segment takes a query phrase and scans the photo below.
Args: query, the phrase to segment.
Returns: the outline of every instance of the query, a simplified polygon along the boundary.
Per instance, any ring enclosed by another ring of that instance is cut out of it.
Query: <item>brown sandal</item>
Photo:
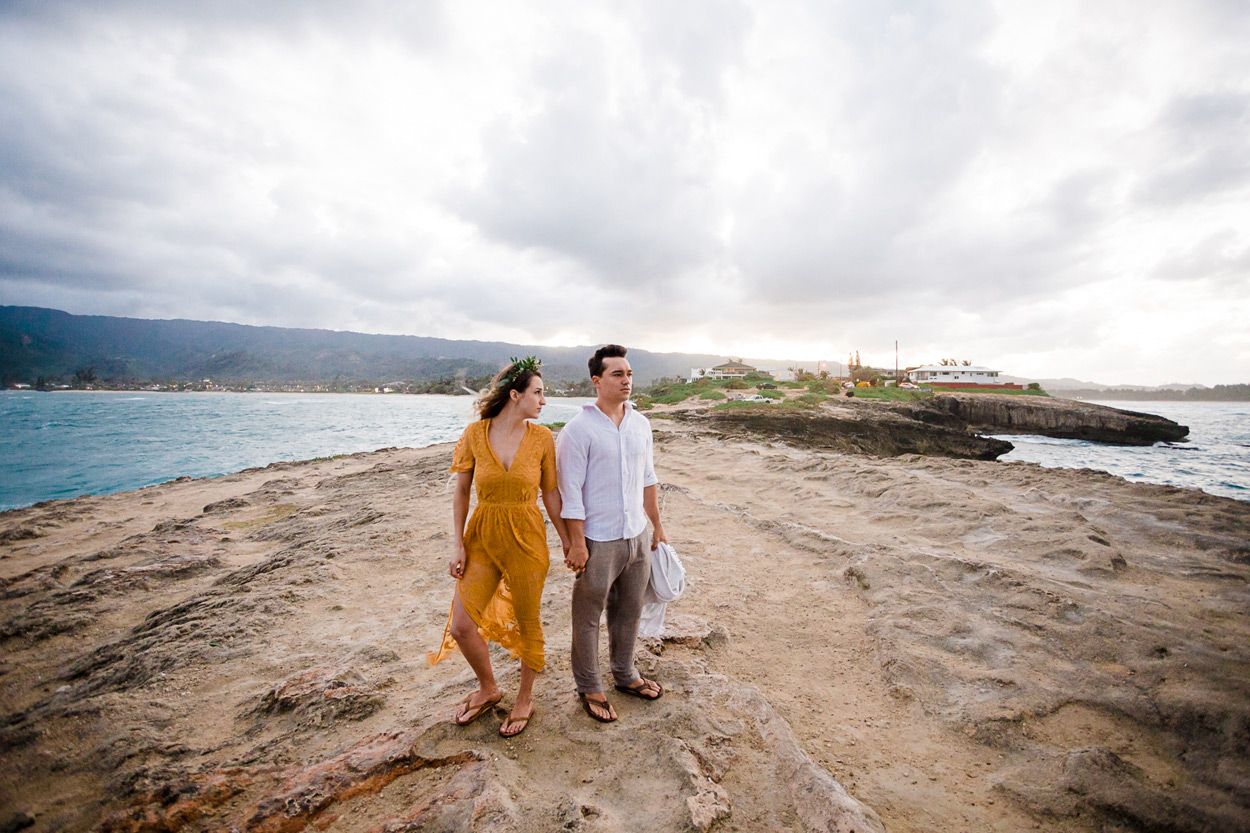
[[[473,692],[461,702],[460,709],[453,721],[456,725],[465,726],[471,724],[493,708],[502,698],[502,693],[489,700],[474,707],[469,707],[473,697],[477,692]]]
[[[525,717],[515,718],[510,715],[500,727],[498,731],[501,736],[507,738],[515,737],[521,734],[527,727],[529,721],[535,716],[536,708],[532,706],[529,714]],[[514,727],[519,726],[512,731],[505,731],[505,726],[509,725]]]
[[[607,723],[614,722],[618,718],[613,716],[604,717],[594,711],[593,706],[597,706],[610,713],[611,708],[610,704],[606,699],[602,701],[596,700],[592,700],[584,693],[579,693],[578,696],[586,713],[595,720],[602,723]]]
[[[615,685],[617,691],[645,700],[651,701],[660,699],[664,691],[662,685],[656,681],[640,677],[637,685],[631,686],[625,686]],[[654,686],[656,692],[653,696],[644,692],[648,690],[649,686]]]

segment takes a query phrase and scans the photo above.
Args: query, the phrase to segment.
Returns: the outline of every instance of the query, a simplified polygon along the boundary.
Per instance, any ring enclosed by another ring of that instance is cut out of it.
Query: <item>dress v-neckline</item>
[[[490,428],[493,423],[493,418],[487,420],[485,435],[486,443],[490,451],[496,462],[504,472],[505,475],[510,474],[511,468],[516,462],[521,450],[521,448],[529,434],[530,423],[525,421],[525,429],[513,455],[512,464],[505,466],[500,456],[490,441]]]

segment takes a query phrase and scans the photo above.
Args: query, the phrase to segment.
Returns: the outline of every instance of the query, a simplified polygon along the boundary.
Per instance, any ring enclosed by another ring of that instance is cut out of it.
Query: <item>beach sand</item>
[[[544,604],[548,667],[535,684],[537,716],[519,739],[498,737],[501,710],[464,729],[448,721],[474,679],[459,656],[432,668],[424,660],[441,636],[450,600],[450,446],[386,450],[36,506],[0,515],[0,750],[0,829],[61,830],[742,830],[1021,831],[1246,830],[1250,822],[1250,505],[1173,487],[1131,484],[1102,473],[914,456],[884,459],[714,436],[693,424],[654,419],[665,528],[688,571],[687,592],[669,608],[670,638],[639,650],[639,668],[668,688],[656,704],[616,695],[617,724],[592,723],[574,698],[568,658],[571,575],[563,567],[556,537]],[[507,709],[519,678],[515,660],[494,652]]]

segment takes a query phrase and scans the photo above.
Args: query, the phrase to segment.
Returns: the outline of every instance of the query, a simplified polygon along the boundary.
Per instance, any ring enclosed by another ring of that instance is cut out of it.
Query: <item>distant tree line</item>
[[[1072,389],[1052,391],[1053,395],[1063,398],[1121,401],[1250,401],[1250,384],[1235,384],[1231,385],[1218,385],[1208,388],[1197,387],[1184,390],[1165,389],[1161,390],[1133,388],[1116,388],[1104,390],[1088,389]]]
[[[489,386],[494,375],[485,375],[474,377],[446,377],[420,382],[412,381],[387,385],[397,392],[417,394],[467,395],[472,391],[479,391]],[[589,397],[596,396],[593,384],[587,379],[576,381],[543,379],[547,395],[560,396]]]
[[[37,377],[32,387],[40,391],[73,390],[123,391],[132,390],[155,390],[173,392],[219,391],[230,392],[367,393],[472,395],[490,385],[493,374],[470,376],[460,374],[428,380],[378,381],[367,379],[346,379],[339,375],[331,380],[291,381],[234,379],[190,381],[167,377],[111,379],[99,379],[92,368],[85,368],[74,372],[72,377]],[[596,391],[588,378],[576,381],[560,380],[544,380],[548,396],[593,397]]]

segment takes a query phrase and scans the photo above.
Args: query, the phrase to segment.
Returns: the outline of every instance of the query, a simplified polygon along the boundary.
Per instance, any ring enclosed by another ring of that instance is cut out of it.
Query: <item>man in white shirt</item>
[[[599,722],[612,722],[618,717],[605,695],[598,664],[599,622],[606,605],[612,675],[618,691],[647,700],[659,699],[663,692],[659,683],[640,677],[633,662],[643,596],[649,580],[651,551],[667,540],[659,517],[658,480],[654,472],[650,423],[629,402],[632,386],[632,370],[621,345],[606,345],[595,352],[588,364],[597,395],[595,403],[585,406],[559,433],[556,445],[558,479],[563,505],[561,514],[568,524],[571,545],[565,563],[576,572],[572,604],[572,666],[578,694],[586,713]],[[648,543],[646,527],[648,518],[654,528]]]

